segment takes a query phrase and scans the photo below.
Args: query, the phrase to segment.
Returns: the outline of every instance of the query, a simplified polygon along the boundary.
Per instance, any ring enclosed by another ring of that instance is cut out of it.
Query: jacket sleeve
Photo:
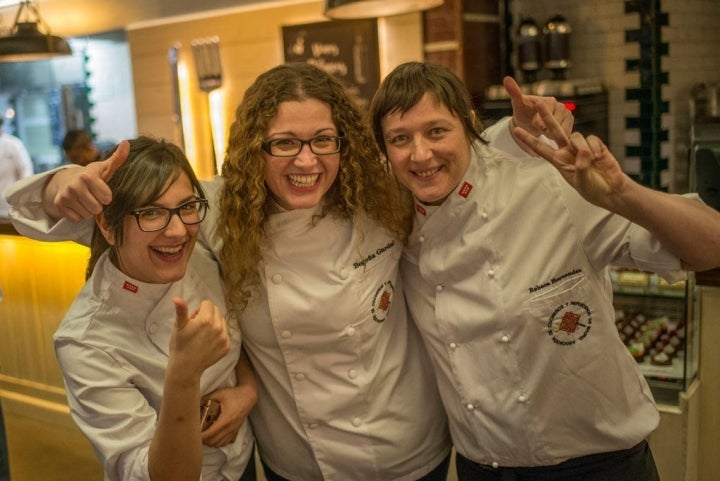
[[[133,382],[131,373],[126,370],[107,353],[99,349],[88,346],[75,339],[60,338],[55,340],[56,355],[62,368],[70,410],[73,419],[92,445],[105,470],[105,479],[111,481],[150,481],[148,466],[149,446],[153,436],[157,419],[156,413]]]
[[[44,185],[51,176],[60,169],[78,167],[68,165],[19,180],[8,188],[5,194],[10,207],[9,212],[12,224],[20,234],[34,239],[46,241],[59,241],[72,240],[84,245],[89,245],[93,231],[94,219],[87,219],[78,224],[74,224],[64,219],[54,222],[46,213],[42,205],[42,193]]]
[[[580,234],[582,246],[591,262],[597,269],[602,269],[608,265],[655,272],[671,284],[687,277],[686,271],[682,270],[680,259],[667,250],[653,234],[643,227],[633,223],[623,217],[589,203],[551,167],[553,182],[558,193],[558,198],[565,204],[574,225]],[[700,200],[697,195],[689,194],[684,196]]]

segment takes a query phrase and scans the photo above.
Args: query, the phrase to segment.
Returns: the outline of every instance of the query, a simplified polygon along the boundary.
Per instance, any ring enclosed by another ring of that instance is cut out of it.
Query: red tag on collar
[[[421,204],[417,203],[416,204],[416,208],[417,212],[424,216],[428,215],[427,214],[425,209]]]
[[[461,196],[462,197],[466,199],[473,187],[470,183],[466,182],[464,182],[462,186],[460,188],[457,194]]]
[[[133,284],[128,281],[125,281],[123,287],[123,289],[127,290],[133,293],[137,293],[139,287]]]

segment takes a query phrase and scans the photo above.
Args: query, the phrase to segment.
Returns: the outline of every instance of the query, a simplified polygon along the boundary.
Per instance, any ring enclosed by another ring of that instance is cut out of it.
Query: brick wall
[[[627,90],[639,88],[641,81],[639,71],[626,71],[628,61],[640,58],[640,45],[636,42],[626,43],[627,32],[640,28],[640,18],[638,13],[626,13],[626,2],[621,0],[595,0],[591,2],[572,0],[514,0],[511,6],[513,21],[517,25],[523,16],[532,17],[539,26],[554,14],[563,14],[573,28],[570,44],[571,67],[568,73],[568,79],[600,78],[608,90],[609,108],[609,146],[628,172],[636,172],[641,168],[639,159],[625,154],[626,146],[640,145],[642,141],[640,129],[626,128],[626,118],[641,117],[639,102],[625,99]],[[688,109],[690,92],[693,85],[700,82],[720,82],[720,0],[659,0],[661,12],[667,15],[667,26],[660,27],[661,41],[668,45],[668,55],[662,55],[660,71],[667,73],[668,83],[661,88],[662,101],[668,103],[668,112],[662,115],[662,128],[667,130],[669,139],[660,146],[660,156],[668,160],[668,168],[661,176],[663,186],[672,191],[682,192],[687,190],[687,156],[689,133]]]

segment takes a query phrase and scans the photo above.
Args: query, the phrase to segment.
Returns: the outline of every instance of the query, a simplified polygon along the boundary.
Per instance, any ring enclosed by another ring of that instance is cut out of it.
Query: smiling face
[[[394,110],[382,118],[381,123],[388,158],[399,181],[411,190],[417,199],[426,204],[437,205],[443,202],[458,185],[469,168],[471,153],[471,145],[461,120],[442,104],[426,93],[419,102],[405,112]]]
[[[123,221],[123,239],[121,244],[117,246],[115,264],[122,272],[136,280],[149,283],[168,283],[177,281],[183,277],[200,229],[200,224],[186,225],[182,223],[178,215],[172,215],[170,222],[164,229],[153,232],[145,232],[140,229],[133,215],[126,215]],[[191,182],[186,174],[182,173],[174,181],[170,180],[163,191],[162,195],[149,205],[137,206],[137,208],[157,207],[174,208],[188,201],[196,199]],[[111,245],[117,245],[114,232],[108,227],[101,213],[97,219],[101,232]]]
[[[314,154],[308,144],[304,144],[299,154],[289,157],[277,157],[264,152],[265,166],[265,181],[279,205],[288,210],[312,208],[319,204],[334,182],[338,174],[340,162],[340,153],[321,155]],[[305,140],[324,135],[335,136],[340,135],[332,119],[332,112],[329,105],[316,99],[306,99],[301,101],[287,101],[280,104],[276,115],[270,120],[266,134],[266,140],[285,139],[293,138]]]

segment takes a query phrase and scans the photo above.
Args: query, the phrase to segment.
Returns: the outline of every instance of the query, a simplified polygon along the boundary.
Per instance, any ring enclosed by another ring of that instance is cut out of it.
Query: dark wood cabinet
[[[466,84],[477,106],[484,100],[486,87],[501,83],[503,72],[503,42],[504,22],[501,10],[501,3],[497,0],[445,0],[444,5],[423,12],[424,50],[424,60],[446,66],[454,71]]]

